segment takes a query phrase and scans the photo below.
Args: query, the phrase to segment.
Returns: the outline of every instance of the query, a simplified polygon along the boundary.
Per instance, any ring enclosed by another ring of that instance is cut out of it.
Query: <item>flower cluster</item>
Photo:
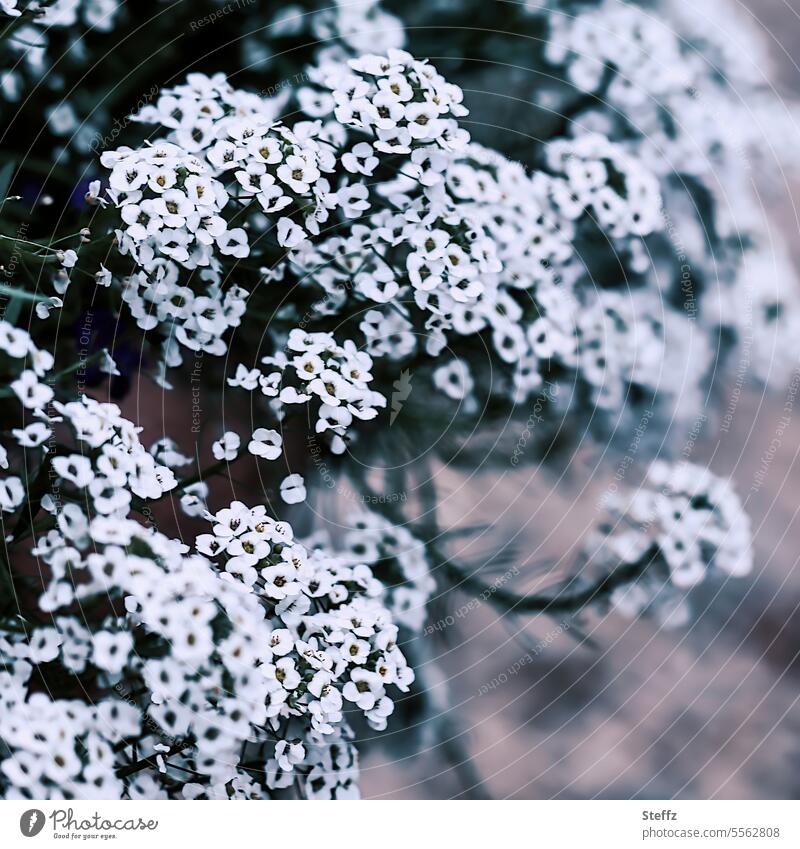
[[[543,58],[562,70],[571,88],[597,96],[575,118],[577,126],[595,128],[624,145],[630,153],[660,180],[670,244],[663,249],[637,254],[636,271],[650,271],[668,283],[671,274],[681,281],[681,297],[705,298],[710,306],[700,312],[701,321],[712,303],[753,301],[753,311],[735,308],[715,317],[752,349],[754,371],[763,380],[786,382],[787,368],[772,352],[794,333],[800,321],[800,304],[793,285],[796,275],[785,258],[786,252],[764,212],[764,195],[772,197],[788,171],[796,172],[800,163],[791,140],[797,132],[792,108],[777,100],[765,81],[762,70],[769,57],[746,27],[749,22],[725,5],[711,2],[705,15],[691,14],[684,4],[668,0],[661,3],[658,16],[641,6],[604,0],[568,15],[555,8],[544,13],[549,31]],[[749,173],[757,168],[761,177],[756,195]],[[668,266],[677,258],[680,267],[676,274]],[[704,210],[708,204],[716,211],[711,220]],[[734,45],[750,44],[745,56]]]
[[[397,629],[383,603],[384,588],[367,567],[296,543],[290,525],[268,517],[264,508],[249,509],[237,502],[211,516],[212,533],[198,537],[197,548],[212,559],[190,554],[187,546],[125,516],[129,501],[107,501],[130,487],[151,498],[170,488],[156,471],[157,490],[141,492],[144,470],[158,468],[136,439],[136,430],[111,407],[86,401],[54,404],[92,455],[98,474],[114,475],[115,491],[86,479],[91,461],[80,455],[57,457],[61,504],[50,498],[54,527],[40,536],[34,549],[48,583],[29,624],[0,624],[0,746],[0,789],[6,798],[197,798],[264,798],[298,782],[309,798],[341,798],[357,794],[357,758],[342,711],[352,702],[376,730],[384,729],[393,706],[385,688],[407,690],[414,677],[396,643]],[[54,698],[36,689],[35,681],[67,673],[75,677],[90,700]],[[72,486],[86,491],[92,505],[87,516],[72,498]]]
[[[596,365],[600,361],[607,408],[622,400],[621,389],[632,379],[623,361],[615,374],[615,338],[592,322],[595,285],[580,257],[582,233],[599,229],[620,254],[642,255],[642,239],[663,226],[658,182],[619,146],[595,132],[547,145],[542,170],[529,174],[519,165],[479,145],[444,142],[439,135],[406,128],[408,144],[388,145],[384,111],[402,124],[396,103],[419,106],[422,101],[450,116],[462,115],[461,94],[431,67],[396,50],[386,55],[328,64],[314,72],[325,84],[299,91],[301,106],[316,122],[301,121],[292,128],[274,123],[275,103],[231,88],[222,76],[191,75],[186,84],[166,91],[138,119],[168,127],[168,145],[187,145],[186,157],[201,157],[219,190],[251,206],[246,226],[254,232],[271,219],[279,246],[289,255],[264,277],[270,287],[289,277],[324,294],[313,306],[320,316],[349,312],[354,301],[376,305],[363,313],[359,328],[369,355],[397,360],[413,357],[419,349],[434,359],[458,337],[477,339],[486,332],[506,375],[491,390],[519,404],[539,388],[554,364],[570,369],[589,360],[585,376],[592,387],[598,384]],[[180,329],[178,341],[221,352],[226,315],[236,327],[243,309],[236,286],[225,294],[238,309],[212,308],[207,297],[199,298],[202,314],[191,314],[192,293],[178,290],[175,295],[188,298],[190,328],[207,333],[213,322],[212,342]],[[475,382],[471,360],[462,356],[432,370],[433,384],[451,398],[470,401]],[[135,314],[155,325],[169,317],[173,301],[148,284],[125,289],[138,299]],[[332,430],[337,453],[345,449],[341,437],[353,412],[313,389],[326,406],[317,426]],[[276,397],[280,376],[240,365],[231,382]],[[309,394],[291,382],[280,390],[280,404],[306,402]],[[371,186],[389,155],[400,159],[399,167]],[[319,230],[337,210],[343,217],[332,236]],[[280,313],[283,320],[307,321],[299,309],[289,305]],[[267,258],[259,237],[247,250]],[[454,116],[441,119],[454,137]],[[168,279],[169,267],[158,266],[157,274]],[[157,316],[146,303],[158,300]],[[141,271],[132,280],[151,280]],[[284,356],[273,364],[285,369]],[[368,118],[383,123],[368,128]],[[589,353],[578,356],[581,343]],[[306,364],[313,379],[318,371]],[[339,189],[331,188],[338,173]],[[367,403],[368,417],[376,405]]]
[[[358,129],[373,139],[375,149],[387,154],[409,154],[413,149],[433,144],[447,151],[462,149],[469,139],[467,132],[460,128],[456,119],[469,113],[462,103],[463,94],[458,87],[449,83],[428,63],[417,60],[406,51],[390,49],[385,56],[369,54],[323,69],[329,71],[324,82],[330,90],[336,119],[344,126]],[[321,115],[329,110],[329,102],[314,103]]]
[[[118,234],[121,252],[130,253],[145,270],[151,269],[158,257],[167,257],[189,269],[209,265],[215,248],[221,255],[244,256],[248,253],[246,233],[240,228],[229,229],[225,220],[220,214],[228,200],[228,195],[221,183],[213,178],[204,162],[181,147],[167,142],[139,149],[124,148],[104,153],[101,159],[103,166],[110,169],[109,180],[112,198],[120,211],[122,226]]]
[[[384,601],[396,623],[419,632],[425,623],[427,604],[437,586],[431,574],[425,545],[405,527],[393,524],[380,515],[370,512],[361,512],[351,518],[336,555],[351,565],[366,563],[385,586]],[[332,550],[329,535],[323,530],[304,542],[315,550]]]
[[[81,400],[63,403],[53,399],[47,413],[39,413],[43,423],[30,425],[25,431],[32,440],[33,429],[37,429],[36,439],[44,458],[38,473],[42,475],[45,463],[54,489],[42,499],[42,508],[53,516],[55,527],[39,542],[37,554],[47,552],[54,547],[86,546],[92,542],[110,542],[114,538],[118,521],[128,515],[135,499],[157,499],[177,486],[172,469],[158,463],[139,441],[138,434],[140,430],[121,415],[119,407],[84,396]],[[39,598],[39,608],[49,612],[69,604],[83,595],[84,589],[75,585],[68,555],[51,568],[44,592]],[[76,443],[75,449],[50,451],[47,443],[54,428],[62,423],[68,426]]]
[[[19,18],[23,11],[35,11],[15,31],[15,38],[10,40],[8,46],[10,54],[0,72],[0,94],[5,100],[13,102],[21,100],[28,87],[47,77],[53,62],[62,59],[54,49],[55,56],[49,56],[51,39],[61,30],[90,29],[106,32],[113,28],[120,4],[118,0],[54,0],[50,2],[31,2],[20,8],[17,0],[4,0],[0,7],[0,12],[13,18]],[[73,132],[78,124],[74,110],[65,103],[51,110],[49,120],[55,135],[64,136]]]
[[[587,556],[592,562],[610,565],[632,563],[645,559],[656,561],[638,581],[615,590],[611,598],[612,604],[631,617],[652,611],[664,625],[678,626],[686,622],[690,614],[682,592],[699,584],[712,572],[740,578],[752,570],[752,547],[750,522],[729,481],[717,477],[705,468],[686,462],[671,464],[660,460],[652,463],[643,486],[628,495],[612,493],[603,501],[609,517],[592,535],[586,545]]]
[[[313,11],[309,13],[292,4],[282,6],[276,10],[268,26],[255,30],[246,27],[243,48],[244,62],[267,66],[275,60],[276,45],[300,37],[311,40],[315,44],[317,60],[336,61],[372,51],[382,52],[402,47],[405,41],[405,33],[401,20],[381,7],[380,0],[337,0],[333,3],[313,0]]]
[[[69,612],[66,600],[58,606],[53,626],[35,630],[28,641],[12,636],[4,649],[27,672],[26,666],[61,666],[92,686],[95,707],[48,700],[42,693],[25,702],[26,676],[16,678],[16,709],[0,721],[0,737],[12,752],[2,767],[18,793],[44,799],[66,792],[79,798],[181,797],[188,769],[219,787],[248,777],[237,770],[239,748],[251,737],[250,723],[266,722],[266,683],[255,668],[268,649],[269,629],[259,602],[222,579],[204,558],[185,556],[188,547],[128,519],[117,519],[112,527],[96,518],[91,526],[94,550],[51,533],[35,551],[53,571],[66,570],[78,586],[84,610],[99,607],[91,624]],[[59,717],[40,741],[33,734],[39,722],[56,713]],[[151,762],[136,764],[139,751],[146,752]],[[93,733],[86,739],[86,720]]]
[[[500,269],[489,244],[450,202],[424,197],[404,202],[402,215],[388,210],[371,216],[368,225],[354,224],[344,237],[329,237],[313,248],[311,241],[335,212],[345,220],[361,218],[374,203],[368,183],[383,156],[414,153],[411,166],[421,173],[436,159],[425,148],[452,148],[464,135],[451,115],[463,114],[460,90],[448,84],[431,67],[397,51],[386,58],[370,56],[366,67],[378,62],[383,67],[387,93],[408,116],[401,121],[408,144],[390,146],[387,134],[373,143],[350,140],[348,131],[363,134],[354,113],[369,96],[379,116],[384,108],[378,91],[370,93],[361,64],[338,65],[334,93],[317,99],[316,109],[321,115],[335,111],[339,122],[297,122],[293,128],[274,123],[275,102],[231,88],[220,74],[212,78],[193,73],[185,84],[163,92],[156,103],[143,109],[136,119],[168,128],[167,141],[136,152],[126,148],[104,154],[103,163],[110,168],[112,196],[127,226],[119,231],[120,250],[131,253],[142,268],[126,281],[125,293],[141,326],[148,329],[180,316],[179,342],[219,353],[218,335],[239,319],[224,324],[219,317],[229,312],[223,304],[209,305],[210,317],[192,311],[190,305],[171,306],[173,299],[193,292],[174,292],[177,262],[188,268],[207,267],[206,277],[219,287],[219,258],[258,255],[268,260],[267,242],[260,236],[250,245],[244,228],[229,228],[223,214],[234,201],[242,206],[249,230],[263,230],[289,252],[291,269],[302,279],[311,278],[331,294],[345,280],[357,295],[385,304],[403,292],[414,292],[423,309],[440,314],[439,297],[462,303],[474,300],[482,290],[480,275]],[[337,114],[349,104],[352,114],[346,122]],[[278,280],[284,272],[275,269],[269,276]],[[326,264],[332,271],[316,274]],[[375,227],[380,237],[371,243]],[[427,120],[431,109],[439,116]]]
[[[214,152],[208,159],[209,168],[216,171],[226,171],[242,159],[242,153],[237,160],[228,156],[229,149],[219,143],[226,140],[236,140],[244,143],[255,139],[256,128],[264,132],[276,121],[285,97],[272,98],[232,87],[222,72],[209,76],[196,72],[188,74],[185,83],[160,90],[155,103],[147,104],[132,118],[137,122],[159,125],[168,130],[168,140],[190,154],[201,156],[213,148]]]
[[[140,328],[147,330],[160,326],[174,329],[177,341],[193,350],[219,355],[228,349],[221,338],[229,328],[237,327],[244,312],[247,292],[237,284],[224,287],[219,257],[243,258],[249,251],[244,228],[230,227],[221,213],[228,201],[227,191],[202,160],[171,143],[159,143],[137,150],[123,148],[103,154],[101,161],[109,170],[110,196],[119,210],[122,226],[117,232],[120,253],[131,255],[137,268],[122,281],[123,296]],[[169,365],[179,364],[180,355],[166,352],[164,359]],[[198,270],[193,286],[188,284],[183,270]]]
[[[235,502],[207,518],[213,523],[212,531],[197,538],[197,550],[218,561],[222,570],[242,585],[271,613],[259,674],[268,688],[266,711],[268,722],[280,738],[266,767],[269,787],[287,787],[299,772],[317,797],[325,786],[327,795],[335,796],[336,777],[326,773],[325,764],[313,760],[313,749],[323,747],[327,738],[346,745],[340,741],[344,707],[349,703],[361,710],[372,728],[383,731],[394,706],[386,691],[392,685],[406,692],[414,677],[397,645],[397,628],[382,601],[384,587],[364,562],[332,555],[318,548],[310,552],[296,540],[288,523],[273,520],[263,507],[249,508],[240,502]]]
[[[356,217],[362,206],[367,192],[355,191],[346,185],[334,192],[328,177],[335,170],[336,160],[327,140],[312,129],[301,135],[284,126],[279,125],[254,132],[241,143],[228,139],[220,140],[206,155],[212,162],[219,161],[221,168],[234,169],[240,197],[247,201],[256,200],[265,214],[277,216],[276,235],[278,244],[286,249],[296,247],[312,234],[319,234],[321,225],[327,222],[333,210],[340,209],[350,217]],[[302,219],[302,225],[293,220],[292,214]]]
[[[577,336],[578,340],[577,370],[589,389],[592,400],[600,410],[620,410],[633,386],[646,390],[649,396],[658,396],[660,403],[678,419],[689,419],[699,414],[703,404],[702,385],[713,363],[713,353],[708,339],[703,334],[693,334],[685,316],[665,306],[654,292],[635,290],[627,294],[602,290],[588,302],[578,318]]]
[[[619,69],[610,86],[609,95],[617,107],[624,107],[627,114],[631,107],[641,106],[650,96],[688,87],[691,81],[693,70],[691,61],[685,61],[678,46],[674,31],[665,22],[633,5],[620,5],[607,0],[575,16],[569,16],[552,10],[549,17],[550,31],[545,50],[545,58],[554,65],[564,65],[567,79],[577,88],[586,92],[599,91],[608,67]]]
[[[11,439],[6,444],[0,443],[0,470],[23,469],[24,456],[28,451],[33,455],[42,451],[41,446],[51,438],[52,432],[44,410],[53,398],[54,392],[46,376],[54,361],[52,354],[37,347],[28,331],[4,320],[0,320],[0,372],[5,388],[4,394],[13,396],[22,409],[14,409],[12,423],[17,426],[11,428]],[[26,495],[24,481],[18,474],[0,475],[0,512],[14,513],[23,503]]]
[[[557,206],[569,217],[576,217],[588,211],[602,231],[614,239],[629,237],[643,237],[663,228],[660,187],[657,178],[621,147],[602,135],[595,133],[585,133],[574,139],[558,139],[546,146],[546,158],[552,172],[564,176],[566,184],[555,184]]]
[[[247,290],[236,284],[223,285],[222,276],[216,267],[193,277],[194,287],[183,280],[179,266],[170,260],[155,258],[147,262],[148,268],[136,270],[121,281],[122,299],[127,305],[139,328],[146,332],[161,327],[166,337],[163,343],[162,369],[182,364],[182,357],[177,343],[195,352],[201,351],[216,356],[224,354],[229,348],[223,337],[230,329],[238,327],[245,313],[248,296]]]
[[[162,92],[156,103],[145,108],[136,116],[138,121],[159,125],[169,130],[167,138],[182,150],[202,158],[208,170],[220,179],[229,178],[230,193],[245,205],[254,200],[265,214],[276,217],[276,239],[282,247],[294,247],[310,233],[317,233],[333,209],[358,210],[358,194],[344,184],[334,191],[329,179],[337,164],[330,138],[320,127],[302,124],[294,130],[275,122],[283,98],[266,98],[231,86],[222,73],[209,77],[197,73],[188,75],[186,83]],[[251,252],[243,240],[240,257]],[[291,218],[292,214],[302,218],[305,229]]]
[[[592,133],[576,139],[555,141],[545,148],[547,169],[529,175],[519,164],[472,143],[461,158],[449,167],[445,176],[447,188],[473,222],[489,235],[502,268],[497,274],[482,277],[486,292],[476,305],[454,306],[451,325],[457,334],[470,335],[490,329],[495,355],[513,368],[511,398],[519,404],[542,385],[542,376],[554,362],[571,369],[577,364],[576,348],[583,343],[581,322],[594,295],[595,282],[587,277],[581,254],[581,227],[590,221],[623,251],[625,239],[641,238],[660,226],[660,198],[657,182],[619,147],[601,136]],[[624,379],[624,374],[615,375],[608,356],[609,382]]]
[[[291,256],[290,261],[299,274],[325,289],[330,310],[342,309],[348,294],[393,307],[368,310],[359,324],[369,353],[400,360],[416,353],[418,328],[424,320],[424,351],[434,358],[460,337],[491,336],[493,353],[509,373],[508,382],[499,381],[493,389],[519,404],[538,389],[554,363],[570,369],[579,364],[578,347],[584,343],[603,364],[603,381],[621,387],[630,377],[623,363],[614,374],[614,338],[590,336],[585,318],[595,300],[595,281],[588,277],[579,253],[583,229],[599,228],[621,253],[641,246],[642,239],[663,226],[658,182],[619,146],[596,134],[555,142],[546,148],[546,170],[528,174],[522,166],[473,143],[429,173],[428,185],[419,196],[418,169],[413,161],[392,188],[392,199],[400,211],[379,211],[352,228],[350,239],[334,238]],[[455,400],[467,396],[474,382],[470,365],[461,359],[437,369],[434,384]],[[417,228],[419,210],[439,211],[439,221]],[[632,357],[641,362],[641,351],[628,349]],[[597,382],[591,370],[586,376],[591,386]],[[657,372],[646,372],[647,380],[657,380]]]
[[[350,290],[357,299],[380,304],[409,302],[400,310],[418,309],[427,315],[427,327],[435,338],[430,344],[440,350],[441,328],[450,326],[450,312],[454,305],[473,305],[484,291],[483,276],[498,271],[500,267],[490,241],[476,230],[471,221],[451,205],[420,199],[398,212],[383,210],[354,225],[347,238],[335,237],[291,254],[289,262],[297,275],[323,287],[331,296],[331,306]]]
[[[30,660],[19,657],[20,644],[13,644],[4,636],[0,638],[0,706],[2,710],[0,733],[4,756],[0,764],[0,788],[5,799],[85,798],[90,799],[121,798],[125,787],[115,773],[114,743],[121,737],[139,735],[141,718],[136,708],[119,701],[105,701],[95,704],[88,704],[77,699],[52,699],[44,692],[27,693],[27,687],[36,664],[55,660],[60,651],[59,642],[64,636],[53,629],[56,638],[48,648],[35,650]],[[64,622],[64,634],[69,633],[64,646],[64,652],[79,652],[66,661],[73,664],[78,657],[84,660],[91,653],[91,635],[74,629],[81,627]],[[155,787],[155,782],[140,781],[132,783],[131,798],[147,798]]]

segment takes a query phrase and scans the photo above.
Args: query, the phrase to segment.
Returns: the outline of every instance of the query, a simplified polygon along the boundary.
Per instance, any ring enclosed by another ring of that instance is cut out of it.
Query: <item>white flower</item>
[[[5,321],[0,321],[0,350],[4,351],[8,356],[17,359],[25,357],[33,347],[29,334],[21,328],[17,328]]]
[[[221,438],[213,443],[212,450],[213,456],[218,460],[232,461],[236,458],[240,445],[240,438],[238,434],[231,431],[226,431]]]
[[[474,383],[466,363],[459,359],[454,359],[449,363],[436,369],[433,376],[434,385],[449,397],[455,400],[461,400],[470,395],[474,387]]]
[[[360,142],[342,156],[342,164],[346,170],[352,173],[360,173],[366,176],[371,176],[380,161],[374,154],[372,146],[368,143],[364,142]]]
[[[24,370],[18,379],[12,381],[10,385],[24,407],[31,409],[41,409],[53,398],[54,392],[50,387],[40,383],[35,372],[31,370]]]
[[[344,215],[349,218],[356,218],[360,217],[362,213],[370,207],[369,194],[367,187],[360,183],[356,183],[349,186],[342,187],[336,194],[336,201],[340,206]]]
[[[58,456],[53,459],[52,464],[53,468],[59,476],[81,488],[88,486],[95,476],[91,461],[88,457],[75,454],[65,456]]]
[[[376,703],[384,695],[384,688],[380,677],[373,672],[360,668],[356,668],[350,671],[350,679],[345,685],[342,692],[345,699],[354,703],[362,710],[367,711],[373,709]]]
[[[101,631],[94,634],[92,638],[93,647],[92,656],[92,662],[101,669],[111,673],[117,673],[122,671],[128,663],[128,657],[133,647],[133,639],[130,633],[122,631],[118,632]]]
[[[112,281],[112,275],[109,269],[105,268],[101,263],[100,270],[95,275],[95,281],[98,286],[109,287]]]
[[[17,4],[17,0],[0,0],[0,9],[7,15],[13,17],[17,17],[21,15],[21,11],[16,8]]]
[[[256,368],[248,369],[242,364],[238,364],[236,371],[235,376],[227,380],[228,384],[233,387],[241,387],[250,391],[254,390],[258,385],[258,381],[261,374],[260,370]]]
[[[21,505],[25,498],[25,490],[19,477],[8,477],[6,478],[0,478],[0,509],[5,512],[14,512]]]
[[[76,265],[78,258],[77,253],[71,249],[57,253],[57,257],[61,264],[65,268],[71,268]]]
[[[277,238],[280,245],[289,248],[295,248],[304,242],[306,235],[302,227],[296,224],[290,218],[280,218],[278,224]]]
[[[206,502],[208,495],[208,484],[202,481],[184,487],[180,502],[182,511],[188,516],[193,517],[199,517],[204,515],[207,509]]]
[[[119,377],[120,373],[115,361],[106,348],[101,351],[101,361],[99,368],[103,373]]]
[[[239,258],[243,258],[249,255],[250,251],[248,244],[247,235],[244,229],[240,228],[236,228],[222,232],[219,236],[216,241],[221,254]]]
[[[101,197],[101,180],[95,180],[90,182],[89,186],[84,198],[87,204],[95,206],[104,206],[109,202]]]
[[[291,772],[295,766],[301,764],[306,756],[306,752],[305,748],[301,742],[292,742],[281,740],[275,745],[275,757],[280,768],[285,771]]]
[[[51,662],[57,658],[59,654],[59,649],[64,641],[63,636],[54,628],[47,628],[38,629],[32,636],[28,649],[28,657],[31,662],[35,664],[39,664]]]
[[[31,448],[36,447],[44,443],[51,435],[51,431],[47,426],[40,422],[29,424],[25,429],[13,429],[12,433],[16,438],[19,444],[23,447]]]
[[[249,452],[255,455],[270,460],[276,459],[280,456],[282,447],[282,437],[278,432],[272,429],[258,428],[253,432],[251,440],[248,445]]]

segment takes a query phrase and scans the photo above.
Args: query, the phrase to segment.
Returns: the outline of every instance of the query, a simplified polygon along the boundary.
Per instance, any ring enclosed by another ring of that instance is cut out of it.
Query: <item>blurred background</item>
[[[729,429],[721,430],[713,415],[692,450],[692,461],[732,476],[753,523],[757,567],[748,579],[704,584],[691,598],[694,620],[682,630],[661,630],[651,621],[629,621],[615,613],[591,619],[585,637],[544,616],[533,621],[503,614],[466,594],[452,593],[440,601],[445,625],[436,631],[431,693],[443,718],[454,721],[449,739],[427,739],[423,730],[416,751],[399,734],[396,748],[367,747],[362,759],[362,791],[367,798],[797,798],[800,793],[800,518],[800,412],[796,376],[783,394],[730,386],[717,405],[723,412],[733,396],[738,398]],[[596,502],[610,478],[576,458],[556,487],[557,474],[531,468],[461,478],[446,469],[436,479],[444,526],[492,522],[491,536],[480,541],[484,551],[513,534],[522,563],[568,562],[596,517]],[[746,9],[765,40],[772,65],[767,71],[782,95],[800,95],[800,0],[752,0]],[[774,225],[794,233],[795,263],[800,258],[795,209],[787,196],[785,208],[774,209]]]

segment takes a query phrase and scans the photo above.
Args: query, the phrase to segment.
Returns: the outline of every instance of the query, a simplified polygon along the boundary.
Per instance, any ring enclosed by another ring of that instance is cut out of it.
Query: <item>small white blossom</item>
[[[291,474],[282,480],[280,486],[280,493],[282,500],[288,504],[296,504],[305,501],[307,495],[303,477],[298,474]]]

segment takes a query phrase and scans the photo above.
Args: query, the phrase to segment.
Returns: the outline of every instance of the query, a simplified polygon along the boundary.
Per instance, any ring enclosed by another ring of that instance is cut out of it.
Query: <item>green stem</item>
[[[0,283],[0,295],[12,299],[36,303],[40,302],[49,301],[51,297],[44,295],[30,292]]]

